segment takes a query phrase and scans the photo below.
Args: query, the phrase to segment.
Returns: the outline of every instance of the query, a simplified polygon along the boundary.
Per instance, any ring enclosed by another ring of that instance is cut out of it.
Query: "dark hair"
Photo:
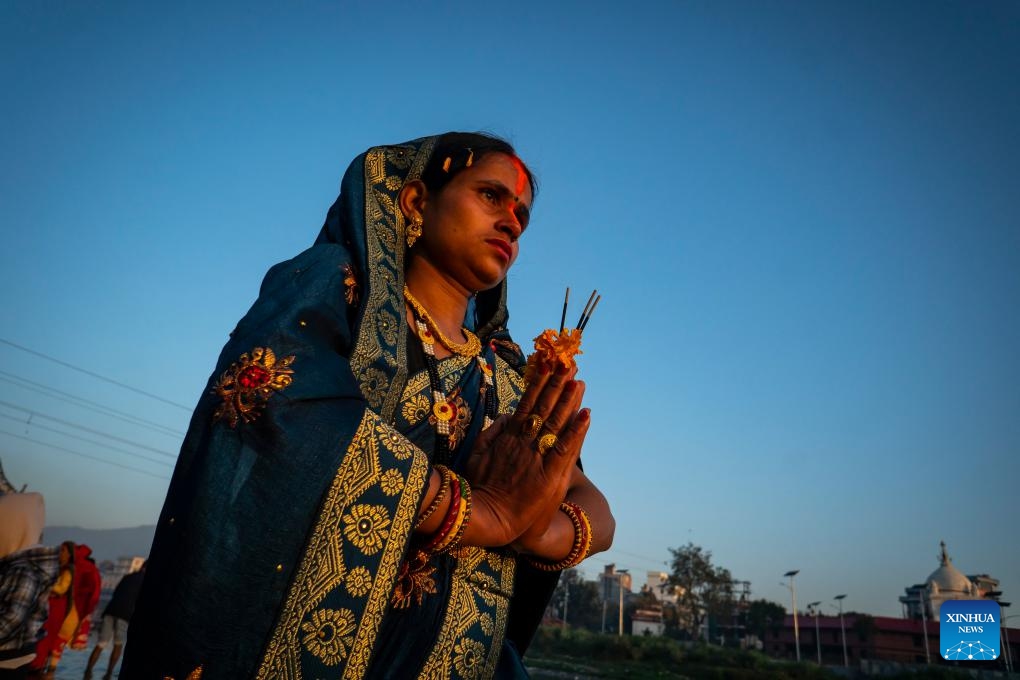
[[[481,133],[449,132],[440,136],[422,174],[421,178],[429,192],[436,193],[440,192],[456,174],[466,168],[469,156],[475,163],[490,153],[502,153],[519,159],[515,150],[509,142],[489,134]],[[537,181],[529,168],[521,161],[529,182],[533,198],[537,192]],[[444,169],[448,158],[450,164]]]

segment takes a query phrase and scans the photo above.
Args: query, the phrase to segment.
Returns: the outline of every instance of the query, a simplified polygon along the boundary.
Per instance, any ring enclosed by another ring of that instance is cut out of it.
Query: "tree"
[[[673,556],[671,565],[672,569],[669,579],[670,584],[676,586],[677,601],[676,612],[676,625],[693,638],[698,638],[702,627],[707,617],[728,620],[733,614],[733,596],[732,577],[728,569],[714,566],[711,561],[711,553],[692,543],[677,549],[669,548]]]
[[[772,633],[773,637],[777,636],[782,628],[786,613],[785,608],[781,605],[765,599],[760,599],[749,602],[747,613],[747,630],[763,641],[766,639],[768,631]]]
[[[565,599],[567,605],[566,609],[568,625],[595,631],[601,630],[602,607],[598,585],[594,582],[583,580],[577,569],[569,569],[564,571],[555,590],[550,604],[562,619]],[[569,599],[566,598],[569,591]]]

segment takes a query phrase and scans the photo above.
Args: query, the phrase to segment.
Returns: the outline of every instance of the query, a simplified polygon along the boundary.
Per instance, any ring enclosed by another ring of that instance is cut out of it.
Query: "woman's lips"
[[[500,239],[487,239],[486,242],[494,246],[498,251],[502,253],[507,261],[511,260],[512,254],[512,248],[510,244]]]

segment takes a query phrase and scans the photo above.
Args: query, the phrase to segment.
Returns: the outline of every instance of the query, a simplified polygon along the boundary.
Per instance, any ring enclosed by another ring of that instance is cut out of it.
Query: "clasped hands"
[[[553,560],[559,559],[568,550],[573,531],[568,519],[565,526],[570,535],[563,538],[564,523],[557,518],[560,504],[566,497],[590,422],[588,409],[580,410],[585,387],[583,382],[575,380],[576,367],[554,367],[544,364],[539,367],[524,393],[514,414],[500,417],[478,437],[464,469],[464,475],[470,482],[473,495],[472,521],[463,538],[463,544],[491,547],[510,545],[519,552]]]

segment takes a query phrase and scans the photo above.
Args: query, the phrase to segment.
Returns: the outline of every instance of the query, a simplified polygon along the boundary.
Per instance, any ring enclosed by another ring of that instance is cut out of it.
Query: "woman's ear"
[[[398,196],[398,204],[406,220],[412,221],[415,216],[423,217],[428,193],[426,186],[421,180],[412,180],[404,185]]]

